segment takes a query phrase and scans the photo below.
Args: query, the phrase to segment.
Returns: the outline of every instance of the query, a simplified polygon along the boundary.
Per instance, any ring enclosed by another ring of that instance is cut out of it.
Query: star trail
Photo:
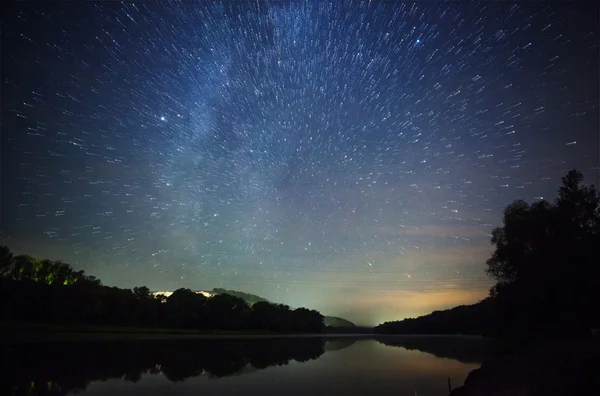
[[[375,324],[485,298],[492,281],[485,276],[485,262],[492,250],[489,240],[492,228],[500,225],[504,207],[514,200],[553,199],[561,177],[570,168],[580,169],[591,183],[598,183],[598,6],[592,2],[474,2],[198,2],[146,2],[12,3],[3,17],[2,68],[2,242],[18,252],[65,261],[103,280],[105,284],[126,287],[145,285],[154,290],[229,288],[240,290],[294,306],[307,306],[363,324]]]

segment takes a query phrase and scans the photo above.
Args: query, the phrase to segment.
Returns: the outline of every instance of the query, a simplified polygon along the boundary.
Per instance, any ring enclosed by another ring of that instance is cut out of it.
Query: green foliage
[[[3,246],[0,249],[0,277],[15,280],[24,280],[44,283],[50,285],[71,285],[77,282],[82,282],[94,285],[100,285],[99,280],[92,276],[87,276],[84,271],[76,271],[69,265],[61,261],[41,260],[28,255],[18,255],[15,258],[7,247]]]
[[[4,246],[0,246],[0,277],[4,277],[5,276],[9,273],[12,266],[13,260],[13,256],[8,247]]]
[[[146,286],[136,287],[132,290],[103,286],[94,276],[88,276],[82,271],[75,271],[67,264],[59,261],[41,260],[26,255],[14,256],[3,246],[0,250],[0,266],[2,270],[0,280],[0,313],[5,321],[21,322],[88,324],[97,325],[167,327],[185,329],[244,330],[256,330],[282,332],[321,332],[324,328],[323,317],[319,312],[302,308],[291,310],[288,306],[270,303],[260,297],[240,292],[215,289],[216,295],[210,298],[189,289],[178,289],[167,298],[153,295]],[[244,298],[254,302],[251,307]]]

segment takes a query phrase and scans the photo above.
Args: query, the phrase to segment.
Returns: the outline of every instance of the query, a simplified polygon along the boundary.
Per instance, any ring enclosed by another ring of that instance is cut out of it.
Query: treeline
[[[531,204],[521,200],[513,202],[504,211],[503,226],[493,229],[491,243],[495,246],[495,250],[487,262],[487,273],[498,282],[491,288],[489,297],[477,304],[434,313],[419,318],[387,323],[377,326],[376,331],[384,333],[473,333],[495,335],[514,338],[550,337],[587,337],[600,327],[600,199],[595,187],[583,185],[583,174],[573,169],[563,179],[554,203],[541,200]]]
[[[476,304],[459,306],[447,310],[435,311],[430,314],[415,318],[409,318],[401,321],[387,322],[380,325],[375,328],[375,332],[381,334],[436,334],[447,335],[452,334],[481,335],[492,336],[496,335],[497,321],[499,319],[495,313],[494,302],[490,297]]]
[[[229,294],[240,298],[247,302],[251,306],[256,303],[261,302],[272,303],[264,298],[259,296],[247,293],[234,290],[230,290],[219,288],[215,288],[210,292],[213,294]],[[355,324],[345,319],[337,317],[328,316],[324,316],[324,323],[327,328],[333,328],[332,331],[335,329],[355,327]]]
[[[3,345],[3,357],[0,361],[0,395],[61,396],[82,392],[92,381],[106,381],[110,379],[122,379],[133,382],[141,380],[143,374],[162,374],[168,381],[177,382],[203,375],[216,378],[255,372],[270,366],[285,365],[292,361],[304,362],[319,358],[325,351],[326,340],[320,338],[307,338],[256,340],[202,340],[134,342],[128,341],[94,343],[69,342],[61,343],[30,343]]]
[[[242,299],[228,294],[219,294],[209,298],[182,287],[168,297],[152,295],[146,286],[129,289],[104,286],[99,280],[80,271],[76,271],[66,263],[48,260],[40,260],[30,256],[22,255],[14,257],[7,247],[0,247],[0,303],[2,320],[6,322],[27,322],[61,324],[79,324],[211,330],[247,330],[281,332],[311,333],[324,331],[323,316],[317,311],[304,308],[290,309],[287,305],[258,302],[251,306]]]

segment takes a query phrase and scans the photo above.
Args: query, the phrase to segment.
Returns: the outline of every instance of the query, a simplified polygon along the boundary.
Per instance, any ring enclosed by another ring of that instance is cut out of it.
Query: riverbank
[[[188,339],[248,339],[281,338],[314,337],[360,337],[360,334],[310,333],[282,333],[258,331],[195,330],[160,328],[128,327],[81,325],[60,325],[25,323],[0,324],[0,343],[31,342],[95,341],[140,340],[165,340]]]
[[[242,332],[216,331],[204,331],[180,329],[134,327],[99,326],[87,325],[61,325],[26,323],[14,323],[0,325],[0,334],[3,342],[53,341],[75,341],[79,340],[88,341],[122,340],[179,339],[218,336],[240,336]],[[243,335],[269,335],[272,333],[260,332],[244,332]]]
[[[468,376],[463,387],[455,388],[449,396],[548,396],[568,396],[600,394],[600,339],[596,338],[592,340],[580,341],[543,341],[534,346],[524,347],[515,352],[503,357],[484,362],[480,368],[472,371]]]

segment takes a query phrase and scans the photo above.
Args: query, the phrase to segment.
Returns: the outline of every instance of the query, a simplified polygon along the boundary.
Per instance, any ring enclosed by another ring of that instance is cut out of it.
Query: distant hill
[[[260,302],[267,302],[271,303],[271,302],[259,296],[243,292],[233,290],[229,290],[220,288],[215,288],[209,293],[214,294],[226,294],[234,296],[242,299],[246,301],[250,305]]]
[[[353,323],[345,319],[338,317],[329,316],[325,316],[324,319],[324,324],[329,327],[355,327],[357,326]]]
[[[239,291],[223,289],[221,288],[214,288],[210,293],[214,295],[219,294],[228,294],[240,298],[244,300],[250,305],[260,302],[266,302],[273,303],[266,299],[259,296]],[[329,327],[355,327],[355,324],[345,319],[337,317],[328,316],[324,316],[324,324]]]

